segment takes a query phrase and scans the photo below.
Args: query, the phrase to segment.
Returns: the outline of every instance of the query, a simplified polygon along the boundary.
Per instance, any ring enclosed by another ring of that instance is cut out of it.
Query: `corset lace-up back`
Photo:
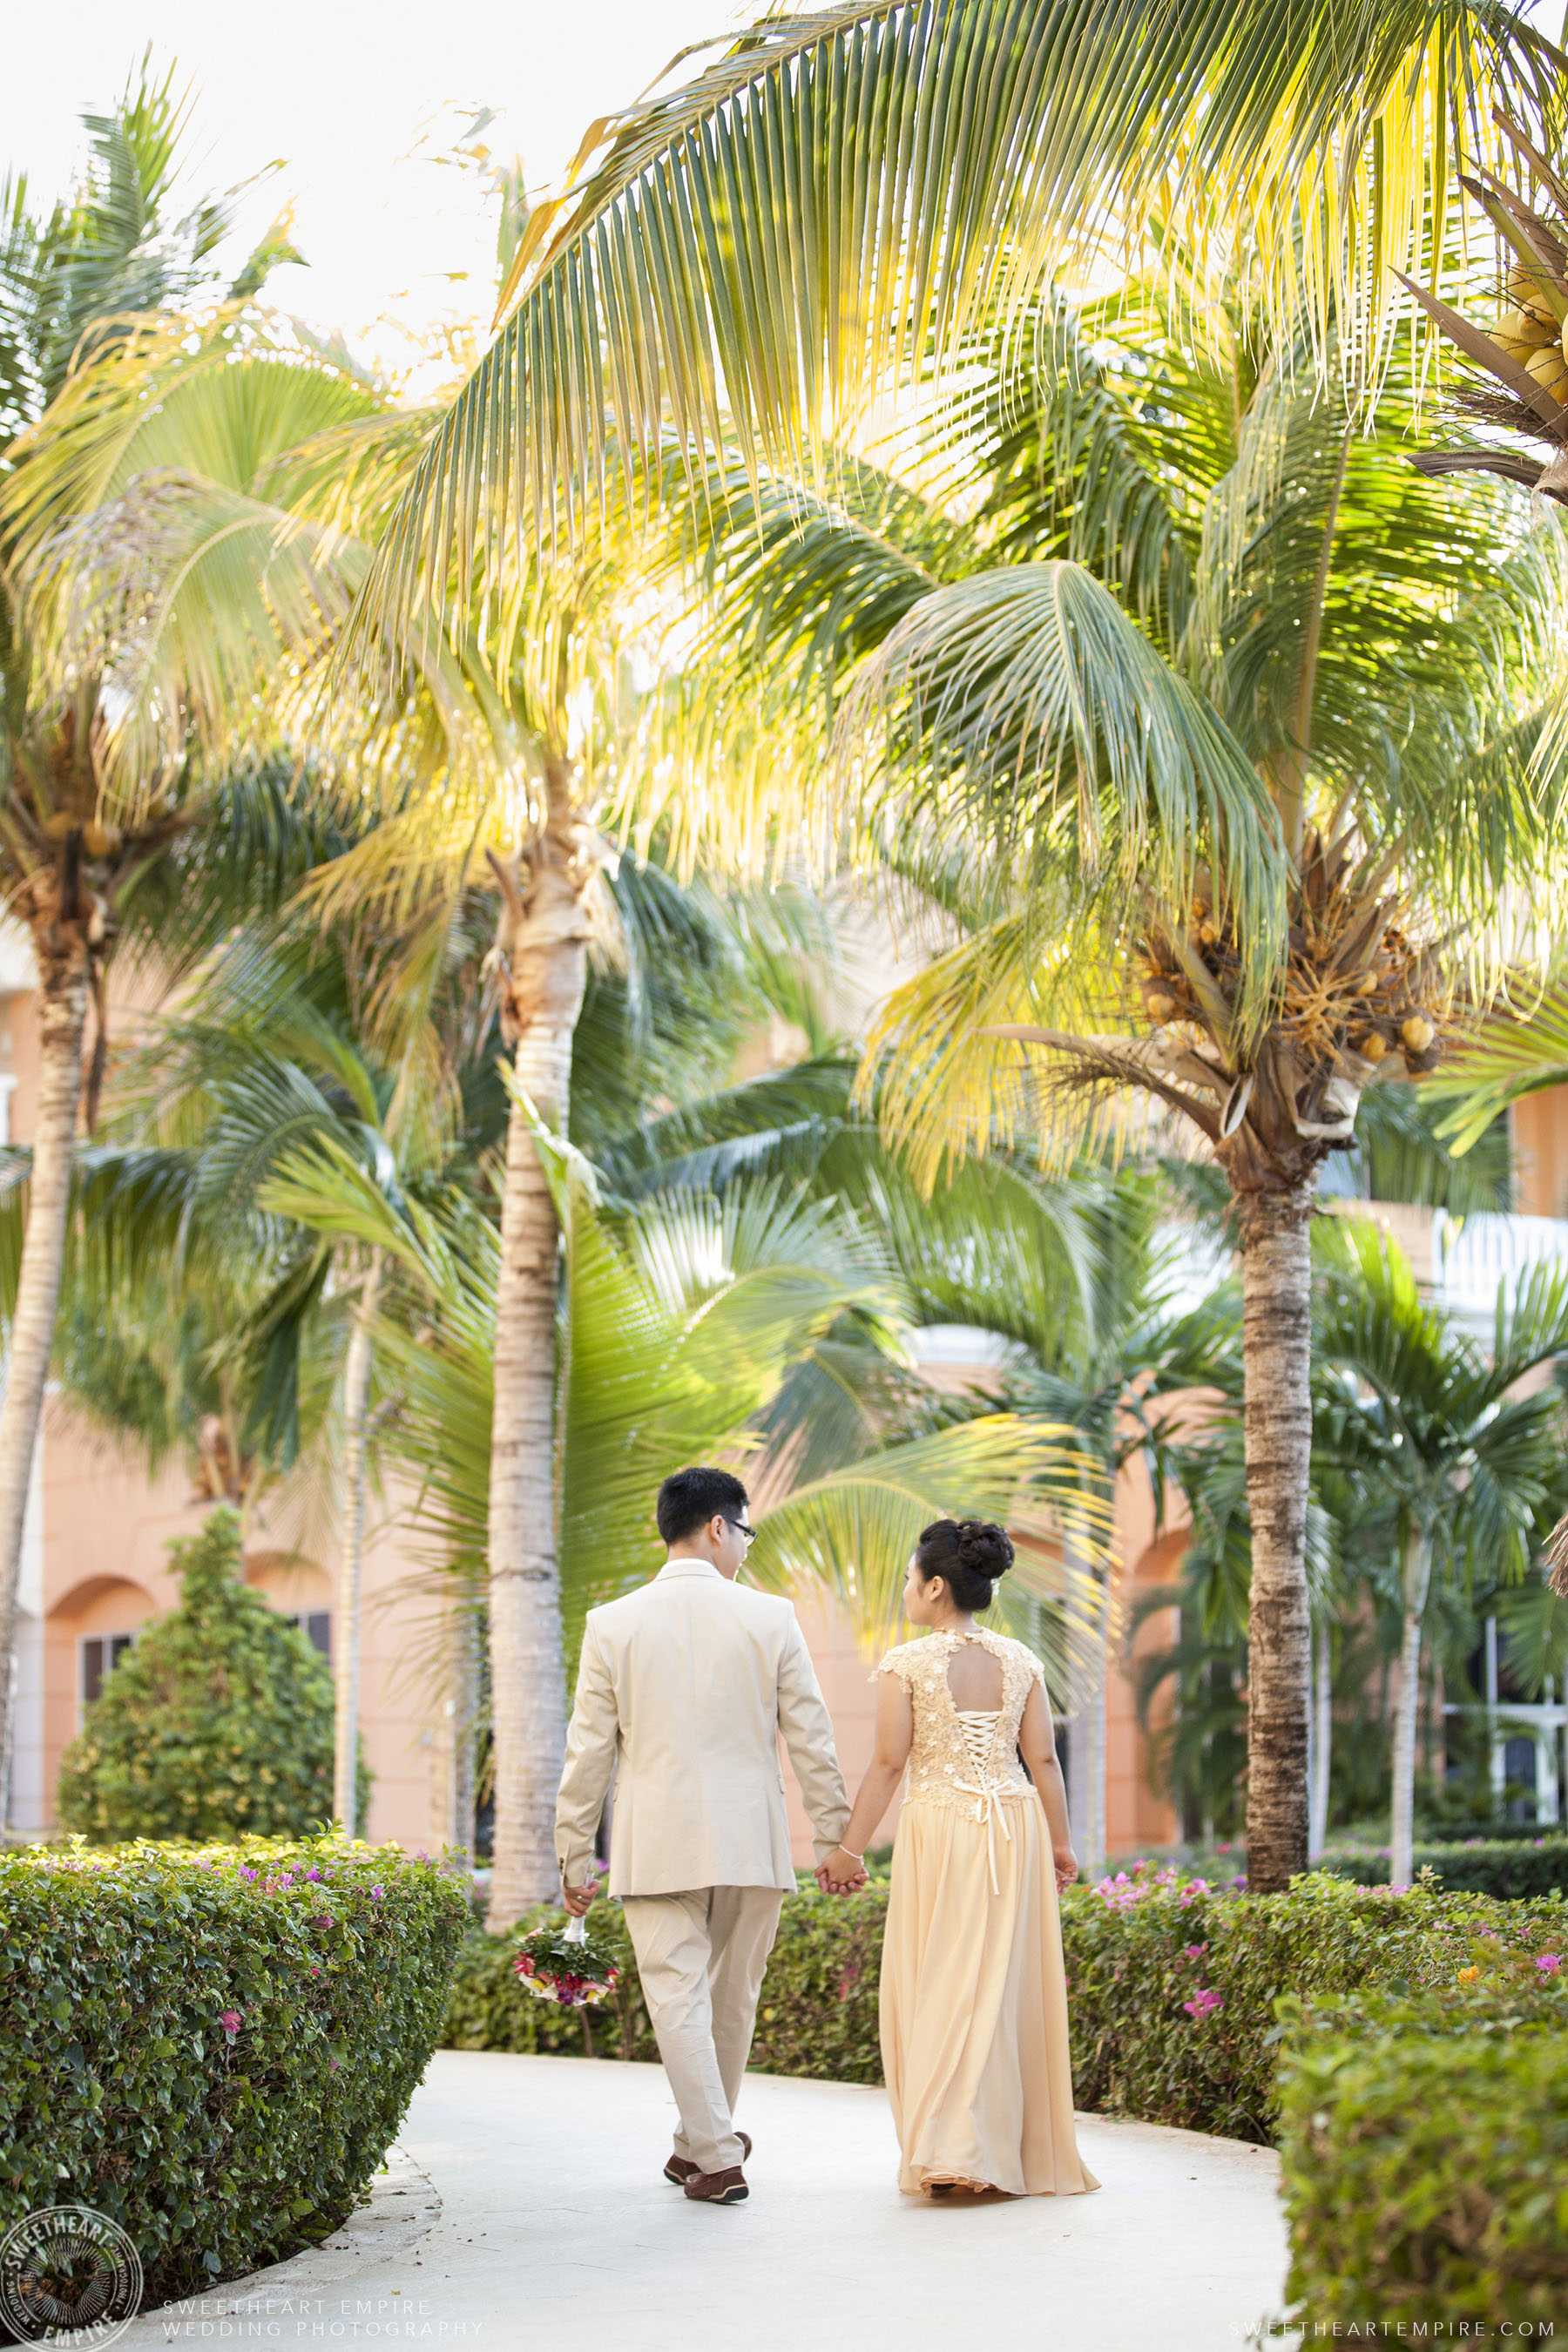
[[[899,1645],[887,1654],[876,1672],[897,1674],[909,1688],[914,1717],[906,1801],[958,1805],[975,1811],[978,1782],[995,1796],[1020,1798],[1031,1793],[1016,1755],[1019,1729],[1032,1683],[1042,1676],[1038,1660],[1023,1644],[978,1627],[965,1633],[941,1632]],[[953,1704],[947,1670],[954,1651],[964,1642],[976,1642],[999,1661],[1002,1670],[1002,1703],[996,1709],[960,1709]]]

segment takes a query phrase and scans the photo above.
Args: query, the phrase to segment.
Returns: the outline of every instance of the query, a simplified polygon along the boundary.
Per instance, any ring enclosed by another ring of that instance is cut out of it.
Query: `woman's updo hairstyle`
[[[956,1608],[966,1612],[981,1612],[992,1604],[994,1582],[1014,1564],[1014,1546],[1005,1528],[994,1523],[942,1519],[922,1529],[916,1547],[916,1568],[923,1584],[940,1575],[945,1581]]]

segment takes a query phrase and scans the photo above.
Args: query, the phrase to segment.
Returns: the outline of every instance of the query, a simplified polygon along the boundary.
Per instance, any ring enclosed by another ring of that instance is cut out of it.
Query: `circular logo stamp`
[[[0,2313],[19,2342],[87,2347],[110,2345],[123,2331],[140,2310],[143,2275],[136,2246],[122,2227],[110,2218],[83,2205],[37,2209],[13,2226],[0,2242]]]

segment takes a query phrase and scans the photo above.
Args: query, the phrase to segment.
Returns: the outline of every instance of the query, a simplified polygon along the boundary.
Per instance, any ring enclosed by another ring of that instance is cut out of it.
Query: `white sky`
[[[176,62],[198,91],[188,182],[194,191],[232,186],[280,158],[283,168],[248,195],[243,222],[253,241],[287,200],[294,203],[294,241],[310,266],[277,272],[268,298],[319,330],[344,329],[390,362],[400,356],[397,334],[374,323],[388,315],[421,334],[445,319],[490,314],[495,232],[477,176],[431,160],[472,114],[488,106],[500,117],[483,135],[500,162],[521,153],[531,189],[549,184],[566,164],[593,117],[634,100],[680,47],[728,31],[752,11],[731,0],[71,0],[64,6],[4,6],[5,74],[0,80],[0,170],[26,168],[39,199],[66,192],[83,147],[80,111],[108,108],[151,41],[158,63]]]

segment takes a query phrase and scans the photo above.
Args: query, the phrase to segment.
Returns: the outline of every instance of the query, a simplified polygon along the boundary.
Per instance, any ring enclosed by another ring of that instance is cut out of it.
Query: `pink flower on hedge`
[[[1547,1974],[1556,1974],[1562,1966],[1562,1956],[1552,1953],[1539,1955],[1535,1963],[1537,1969]]]
[[[1207,1949],[1207,1943],[1188,1944],[1183,1948],[1184,1957],[1190,1960],[1194,1960],[1205,1954]]]
[[[322,1877],[322,1874],[319,1867],[312,1866],[305,1874],[306,1878],[310,1881],[320,1882]]]
[[[379,1901],[384,1899],[384,1889],[380,1885],[371,1886],[370,1893],[371,1899]]]
[[[1224,2006],[1223,1996],[1215,1989],[1200,1988],[1194,1998],[1183,2003],[1184,2010],[1196,2021],[1202,2021]]]

